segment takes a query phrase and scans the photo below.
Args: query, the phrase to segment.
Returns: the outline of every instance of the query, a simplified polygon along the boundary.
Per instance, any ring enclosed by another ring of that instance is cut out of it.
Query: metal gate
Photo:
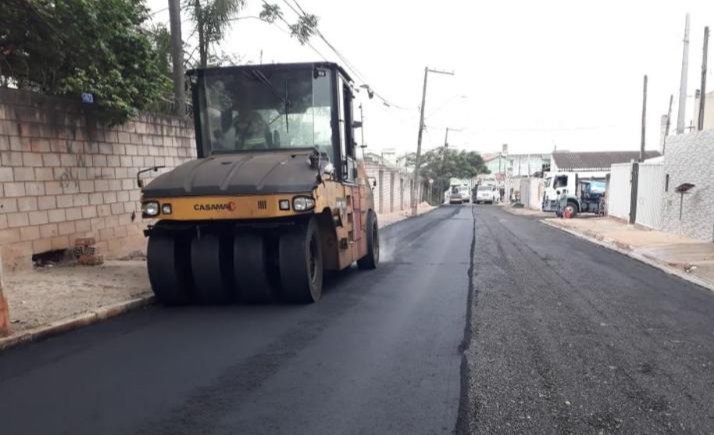
[[[637,202],[636,223],[645,226],[655,229],[662,229],[663,210],[665,187],[665,173],[663,163],[640,163],[639,168],[637,198]]]
[[[608,188],[608,215],[627,220],[629,220],[630,215],[632,163],[622,163],[620,164],[612,164],[611,169],[610,182]]]
[[[530,201],[530,195],[531,191],[530,186],[530,178],[525,178],[520,180],[520,203],[524,205],[524,207],[529,207]]]

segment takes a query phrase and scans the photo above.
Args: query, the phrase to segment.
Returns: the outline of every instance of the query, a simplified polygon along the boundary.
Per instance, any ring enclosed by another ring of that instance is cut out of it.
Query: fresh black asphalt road
[[[470,346],[466,352],[468,364],[464,411],[460,430],[482,434],[714,434],[714,293],[670,276],[659,270],[542,224],[537,219],[514,216],[489,207],[476,207],[476,250],[469,332]]]
[[[171,308],[155,307],[65,335],[0,354],[0,435],[67,434],[71,435],[146,434],[150,435],[259,434],[433,434],[454,432],[460,402],[462,345],[467,308],[469,256],[473,234],[473,220],[470,208],[442,208],[428,214],[387,227],[383,232],[382,265],[375,271],[348,270],[331,279],[321,302],[307,306],[246,306]]]
[[[714,294],[611,251],[545,226],[532,218],[511,215],[493,206],[445,207],[383,229],[383,264],[375,271],[363,272],[352,269],[330,278],[323,300],[311,306],[239,306],[168,309],[158,306],[0,354],[0,434],[418,434],[461,433],[498,434],[603,434],[714,433]]]

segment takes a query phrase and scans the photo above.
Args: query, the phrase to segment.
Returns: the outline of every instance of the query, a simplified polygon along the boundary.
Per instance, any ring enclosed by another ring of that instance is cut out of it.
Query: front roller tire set
[[[312,303],[321,299],[323,282],[323,255],[319,228],[315,219],[311,218],[308,222],[281,231],[277,234],[248,231],[234,234],[228,232],[216,233],[208,232],[190,236],[183,233],[160,232],[150,235],[147,250],[147,263],[150,282],[158,301],[166,305],[181,305],[190,303],[209,304],[221,304],[233,302],[252,303],[269,303],[280,299],[292,303]],[[368,254],[357,262],[360,269],[374,269],[379,261],[379,242],[376,215],[371,211],[368,217],[367,242]]]

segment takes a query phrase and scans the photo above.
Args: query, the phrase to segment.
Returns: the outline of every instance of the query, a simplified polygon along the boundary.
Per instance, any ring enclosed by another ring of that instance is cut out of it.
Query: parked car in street
[[[471,193],[468,186],[464,185],[460,186],[454,185],[451,189],[449,196],[449,204],[454,204],[471,203]]]
[[[500,200],[500,192],[496,186],[488,185],[479,185],[476,190],[475,204],[483,203],[494,204]]]
[[[453,186],[451,189],[449,196],[449,204],[461,204],[464,202],[463,195],[461,191],[458,186]]]

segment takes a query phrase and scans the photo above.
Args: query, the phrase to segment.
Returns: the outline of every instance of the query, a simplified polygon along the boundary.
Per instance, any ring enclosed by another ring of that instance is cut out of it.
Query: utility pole
[[[448,75],[454,75],[454,72],[449,72],[436,70],[425,67],[424,70],[424,77],[422,99],[420,110],[420,117],[417,148],[415,161],[414,180],[412,184],[411,197],[411,212],[412,216],[416,216],[419,199],[417,197],[419,190],[419,173],[421,162],[421,149],[424,126],[424,118],[426,97],[428,74],[433,73]]]
[[[703,55],[702,67],[700,96],[699,103],[698,130],[703,130],[704,126],[705,100],[706,102],[706,84],[707,62],[708,46],[709,32],[709,28],[707,25],[704,32]]]
[[[445,136],[442,158],[441,170],[442,174],[442,180],[445,170],[445,166],[446,156],[448,152],[448,138],[449,130],[448,126],[446,129]],[[441,198],[441,203],[445,202],[444,201],[443,194],[444,189],[443,189],[445,181],[440,181],[439,186],[439,194]]]
[[[664,155],[666,147],[666,141],[669,134],[671,123],[671,117],[673,101],[673,95],[670,95],[669,105],[667,114],[666,121],[664,136],[662,143],[662,155]]]
[[[181,29],[180,0],[168,0],[169,7],[171,40],[171,52],[173,67],[174,109],[177,116],[183,117],[186,115],[185,104],[185,86],[183,60],[183,51]]]
[[[670,95],[670,97],[668,109],[666,126],[665,131],[665,139],[669,134],[669,133],[671,125],[671,117],[673,101],[673,95]]]
[[[442,157],[441,168],[442,176],[445,171],[445,161],[447,156],[448,150],[448,138],[450,130],[451,131],[461,132],[464,129],[455,129],[447,127],[446,130],[444,144]],[[441,181],[437,184],[440,190],[439,194],[442,195],[444,190],[443,189],[444,186]],[[443,203],[443,196],[442,201]]]
[[[684,134],[687,91],[688,59],[689,47],[689,27],[690,25],[689,14],[686,14],[685,31],[683,43],[683,53],[680,83],[678,113],[676,134]]]
[[[645,150],[646,128],[646,113],[647,93],[647,89],[648,79],[647,75],[644,75],[643,94],[642,120],[641,123],[641,143],[639,159],[640,162],[643,162],[645,158]]]

